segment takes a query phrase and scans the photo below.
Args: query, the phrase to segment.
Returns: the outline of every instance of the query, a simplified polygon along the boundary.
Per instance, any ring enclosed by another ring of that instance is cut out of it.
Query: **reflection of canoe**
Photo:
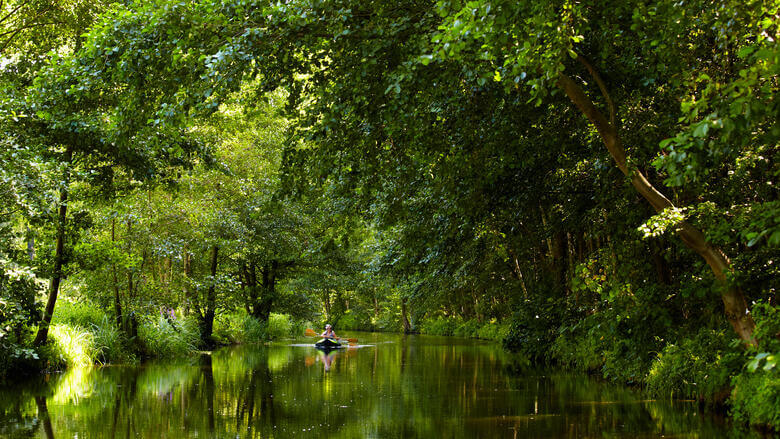
[[[340,343],[332,339],[323,339],[314,344],[317,349],[327,350],[335,349],[343,347]]]

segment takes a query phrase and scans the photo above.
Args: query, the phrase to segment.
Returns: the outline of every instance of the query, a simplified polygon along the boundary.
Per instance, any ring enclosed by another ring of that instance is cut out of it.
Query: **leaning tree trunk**
[[[68,148],[65,154],[65,159],[66,167],[63,176],[63,186],[60,191],[56,241],[54,263],[52,275],[50,282],[47,302],[33,345],[40,346],[46,343],[48,336],[48,332],[56,303],[59,289],[63,274],[62,270],[64,263],[64,246],[66,230],[68,195],[70,176],[70,165],[72,161],[72,151]]]
[[[563,73],[559,75],[557,83],[571,101],[597,129],[604,144],[623,174],[629,178],[633,186],[652,206],[658,212],[674,207],[673,203],[657,190],[638,169],[629,169],[626,158],[626,153],[614,122],[614,106],[603,82],[597,72],[583,57],[578,58],[588,70],[601,90],[610,109],[610,121],[598,110],[579,85]],[[729,259],[721,249],[707,242],[703,233],[688,222],[684,221],[678,225],[677,233],[685,244],[701,256],[710,267],[713,273],[723,286],[721,297],[727,318],[737,334],[745,342],[755,344],[753,333],[755,324],[748,310],[746,300],[741,289],[728,283],[726,277],[731,268]]]

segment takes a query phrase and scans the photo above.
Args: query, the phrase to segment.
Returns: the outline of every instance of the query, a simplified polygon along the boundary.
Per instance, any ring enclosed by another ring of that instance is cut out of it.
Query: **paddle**
[[[315,337],[320,337],[321,335],[317,333],[312,329],[310,328],[306,328],[305,333],[306,336]],[[334,337],[338,340],[345,340],[349,342],[350,343],[356,343],[359,341],[355,338],[346,338]]]

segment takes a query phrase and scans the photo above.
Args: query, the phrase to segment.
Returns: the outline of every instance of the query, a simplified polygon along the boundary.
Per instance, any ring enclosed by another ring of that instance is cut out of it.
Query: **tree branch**
[[[616,129],[615,117],[615,108],[614,104],[602,79],[599,74],[591,64],[582,55],[578,54],[577,59],[581,64],[583,64],[597,84],[602,94],[606,101],[609,110],[610,116],[610,122],[612,126]]]

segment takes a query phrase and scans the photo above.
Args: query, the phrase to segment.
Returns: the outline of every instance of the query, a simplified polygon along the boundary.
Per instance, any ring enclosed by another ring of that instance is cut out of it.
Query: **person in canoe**
[[[325,326],[325,330],[321,335],[321,337],[331,339],[335,339],[337,340],[338,338],[333,330],[332,326],[330,324],[326,324]]]

